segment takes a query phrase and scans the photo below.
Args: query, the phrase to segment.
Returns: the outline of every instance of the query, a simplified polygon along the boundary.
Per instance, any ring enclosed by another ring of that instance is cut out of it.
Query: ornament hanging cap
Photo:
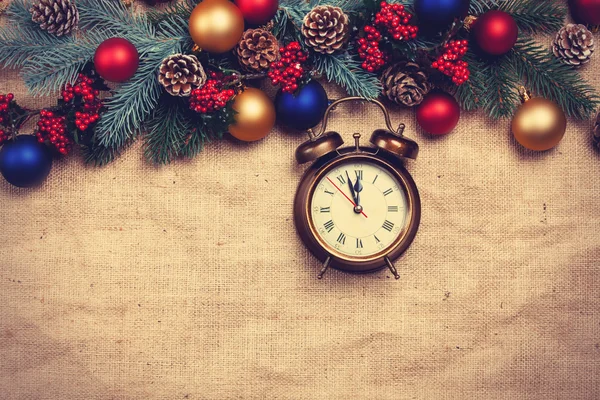
[[[463,24],[465,29],[469,32],[470,32],[474,24],[477,20],[477,17],[473,15],[468,15],[464,20]]]
[[[522,103],[524,103],[528,101],[532,98],[531,92],[523,86],[520,86],[519,88],[519,92],[521,99]]]

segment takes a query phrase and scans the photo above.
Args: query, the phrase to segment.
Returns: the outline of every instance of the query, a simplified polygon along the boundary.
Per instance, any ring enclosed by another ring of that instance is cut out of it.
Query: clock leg
[[[322,279],[324,274],[326,273],[330,265],[331,261],[331,257],[329,255],[325,261],[321,270],[318,275],[318,279]]]
[[[400,275],[398,273],[396,268],[388,257],[386,255],[385,260],[385,261],[389,269],[396,279],[400,279]]]

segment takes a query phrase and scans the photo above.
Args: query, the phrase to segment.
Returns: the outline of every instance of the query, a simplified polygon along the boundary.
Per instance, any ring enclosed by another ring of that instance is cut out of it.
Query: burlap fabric
[[[590,146],[590,123],[570,121],[567,136],[555,150],[536,154],[521,149],[511,137],[507,121],[492,122],[479,113],[465,114],[453,135],[434,139],[418,130],[412,113],[398,109],[392,114],[395,122],[406,121],[408,135],[421,143],[420,158],[407,164],[420,189],[423,203],[422,225],[413,246],[397,264],[403,278],[396,282],[387,271],[361,277],[332,271],[321,281],[316,279],[319,265],[296,236],[292,217],[292,200],[304,167],[297,166],[292,155],[304,137],[278,129],[260,143],[242,144],[229,140],[210,144],[198,158],[158,168],[144,161],[139,143],[104,169],[85,166],[78,156],[56,163],[48,181],[38,190],[20,190],[0,182],[0,399],[216,399],[247,398],[294,399],[600,399],[600,155]],[[355,130],[368,134],[384,124],[377,108],[341,106],[331,123],[350,143]],[[15,72],[1,71],[0,92],[12,91],[28,107],[50,104],[51,100],[28,97]],[[600,76],[598,58],[584,72],[595,83]],[[329,87],[332,99],[342,94]]]

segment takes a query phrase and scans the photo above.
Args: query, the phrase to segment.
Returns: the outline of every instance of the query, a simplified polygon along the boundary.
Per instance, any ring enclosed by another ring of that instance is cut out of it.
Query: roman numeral
[[[329,232],[331,232],[334,228],[334,223],[331,219],[324,224],[325,229]]]
[[[375,183],[378,178],[378,175],[376,175],[372,183],[372,184],[376,184]]]
[[[359,248],[363,248],[363,244],[361,239],[357,238],[356,241],[356,247]]]
[[[391,232],[394,226],[395,225],[391,222],[387,220],[386,220],[383,225],[382,227],[388,231]]]
[[[393,193],[393,189],[390,188],[383,192],[384,196],[386,196],[392,193]]]
[[[343,233],[340,233],[340,234],[337,239],[337,243],[338,242],[343,245],[345,245],[346,237],[347,236]]]
[[[399,211],[399,207],[397,206],[388,206],[388,212],[397,212]]]
[[[330,211],[330,207],[321,207],[320,210],[321,213],[329,213]]]
[[[323,191],[328,194],[333,196],[334,194],[335,193],[328,190]]]
[[[346,184],[346,181],[344,177],[342,176],[344,175],[339,175],[337,178],[341,185],[342,184]]]
[[[376,243],[380,243],[381,241],[375,234],[374,237],[376,241]]]
[[[363,170],[355,170],[355,172],[357,179],[358,179],[362,180],[363,178]]]

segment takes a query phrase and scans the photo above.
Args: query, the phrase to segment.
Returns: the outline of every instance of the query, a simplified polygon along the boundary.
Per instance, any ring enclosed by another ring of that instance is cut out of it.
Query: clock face
[[[384,164],[371,159],[355,159],[339,163],[324,172],[316,183],[310,199],[309,217],[318,241],[331,253],[343,258],[360,260],[379,256],[397,243],[402,233],[406,230],[410,212],[404,187],[395,174]]]

